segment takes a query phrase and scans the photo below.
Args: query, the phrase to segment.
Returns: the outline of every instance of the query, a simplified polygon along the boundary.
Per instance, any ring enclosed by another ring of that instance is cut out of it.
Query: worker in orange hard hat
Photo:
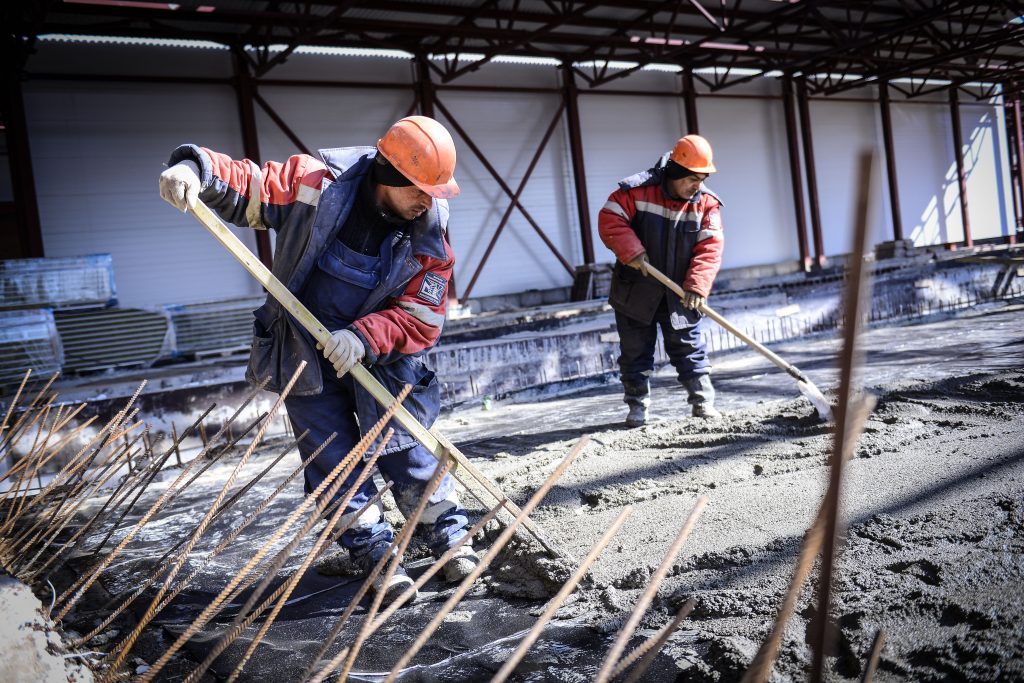
[[[684,136],[652,168],[622,180],[599,213],[599,235],[616,257],[610,295],[620,339],[620,374],[628,409],[626,424],[633,428],[646,423],[657,333],[660,326],[666,353],[688,395],[692,417],[715,418],[721,415],[714,405],[715,393],[710,377],[711,366],[701,333],[704,317],[702,310],[721,264],[724,241],[720,198],[703,184],[710,174],[716,172],[711,145],[705,138],[694,134]],[[686,297],[678,299],[654,278],[647,277],[650,264],[681,285]]]
[[[437,342],[446,316],[447,292],[455,258],[445,236],[449,212],[447,200],[460,194],[455,178],[456,150],[450,133],[437,120],[413,115],[393,124],[373,146],[321,150],[318,157],[296,154],[283,163],[240,160],[190,144],[174,150],[167,170],[160,177],[160,195],[182,211],[200,198],[230,224],[276,231],[273,272],[333,335],[321,351],[271,296],[255,313],[254,338],[246,377],[255,384],[267,379],[269,390],[280,391],[303,360],[308,364],[284,402],[296,434],[309,433],[298,445],[304,460],[328,443],[304,469],[306,494],[317,489],[383,413],[377,401],[346,373],[360,362],[394,395],[407,384],[415,387],[403,404],[424,427],[432,425],[440,410],[439,386],[433,372],[426,367],[421,354]],[[438,460],[412,436],[398,426],[376,465],[391,482],[398,509],[410,513],[425,494],[430,500],[421,517],[421,528],[432,551],[439,557],[466,535],[467,517],[449,475],[432,491],[426,491]],[[352,524],[339,540],[356,563],[368,570],[387,554],[395,535],[379,504],[366,506],[378,491],[369,477],[349,499],[344,520]],[[442,568],[445,579],[462,580],[477,563],[468,543]],[[374,585],[388,603],[413,584],[401,567],[386,584],[381,573]],[[363,469],[360,462],[337,493],[336,500],[345,496]]]

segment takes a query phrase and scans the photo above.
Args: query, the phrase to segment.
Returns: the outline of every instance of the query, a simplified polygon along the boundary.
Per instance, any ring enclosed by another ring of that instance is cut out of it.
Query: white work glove
[[[645,277],[649,275],[647,268],[649,261],[646,252],[644,252],[625,265],[640,270]]]
[[[347,329],[334,331],[331,337],[327,342],[325,346],[317,345],[318,349],[322,347],[325,358],[331,362],[339,378],[348,372],[357,363],[365,356],[365,349],[361,340],[355,333]]]
[[[162,198],[176,208],[184,212],[187,208],[195,208],[201,186],[198,165],[192,161],[184,160],[162,172],[159,177],[159,191]]]
[[[706,298],[695,292],[688,290],[684,290],[684,294],[680,301],[685,308],[692,310],[698,310],[706,304]]]

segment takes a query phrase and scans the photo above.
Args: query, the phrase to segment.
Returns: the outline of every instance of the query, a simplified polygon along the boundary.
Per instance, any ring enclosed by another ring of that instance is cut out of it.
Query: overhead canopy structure
[[[100,0],[23,1],[7,3],[5,24],[14,30],[15,49],[27,55],[39,34],[56,33],[213,41],[224,45],[259,47],[257,74],[284,60],[300,45],[401,50],[413,55],[447,55],[448,59],[428,61],[441,82],[448,82],[500,56],[545,58],[568,64],[593,88],[652,64],[675,65],[690,72],[714,91],[773,72],[806,76],[811,94],[834,94],[875,81],[887,81],[910,97],[954,86],[971,85],[971,95],[981,98],[1019,90],[1024,56],[1024,2],[974,2],[937,0],[886,0],[858,3],[808,0],[614,0],[327,0],[296,2],[234,0],[210,3]]]

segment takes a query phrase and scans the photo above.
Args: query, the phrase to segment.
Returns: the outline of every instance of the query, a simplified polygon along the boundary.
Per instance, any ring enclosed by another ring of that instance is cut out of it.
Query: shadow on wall
[[[963,149],[965,174],[967,178],[969,214],[974,240],[1006,235],[1008,211],[1004,169],[1006,161],[1001,153],[997,130],[998,118],[986,111],[976,120]],[[909,235],[915,246],[924,246],[959,242],[964,239],[957,168],[955,160],[946,169],[939,192],[931,197]]]

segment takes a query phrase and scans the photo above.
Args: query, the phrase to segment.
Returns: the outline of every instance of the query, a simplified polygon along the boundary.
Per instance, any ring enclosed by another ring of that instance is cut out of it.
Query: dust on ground
[[[634,507],[625,525],[516,672],[516,681],[592,681],[605,652],[700,494],[710,500],[630,646],[665,624],[684,601],[694,596],[697,607],[669,642],[644,680],[734,681],[739,678],[771,627],[787,586],[799,543],[819,505],[826,482],[831,431],[819,423],[789,378],[748,353],[717,360],[715,379],[726,418],[708,422],[685,417],[687,405],[669,372],[656,376],[652,424],[632,431],[620,427],[625,411],[617,384],[598,387],[574,396],[455,411],[438,426],[521,506],[582,434],[593,440],[531,517],[576,558],[583,557],[625,505]],[[877,681],[1024,680],[1024,441],[1019,432],[1024,405],[1024,316],[1016,309],[919,325],[876,329],[864,335],[867,362],[860,380],[879,400],[848,469],[843,510],[849,526],[837,572],[835,616],[840,634],[831,664],[835,680],[858,680],[874,634],[884,626],[888,635]],[[484,681],[497,670],[573,568],[516,542],[440,629],[402,681]],[[335,554],[308,573],[246,670],[246,680],[294,680],[359,583],[344,555]],[[138,654],[149,661],[194,617],[300,498],[296,483],[268,510],[267,521],[254,525],[149,629]],[[169,539],[201,518],[205,502],[224,477],[226,465],[210,470],[211,484],[177,500],[103,583],[114,596],[133,587]],[[402,609],[365,647],[351,680],[377,680],[452,591],[431,581],[415,604]],[[807,629],[816,605],[813,580],[785,634],[774,680],[804,680],[810,657]],[[825,338],[782,345],[776,350],[806,371],[827,394],[835,385],[836,340]],[[201,658],[232,614],[193,640],[172,672],[189,671],[188,657]],[[259,484],[248,496],[258,502],[298,461],[289,455],[277,479]],[[223,674],[248,643],[243,637],[213,670]],[[210,533],[217,537],[247,513],[243,504]],[[414,577],[429,560],[421,548],[408,563]],[[495,537],[493,526],[475,542],[480,551]],[[269,448],[251,466],[262,467],[277,451]],[[83,630],[103,612],[82,614]],[[284,578],[298,568],[297,559],[282,570]]]

